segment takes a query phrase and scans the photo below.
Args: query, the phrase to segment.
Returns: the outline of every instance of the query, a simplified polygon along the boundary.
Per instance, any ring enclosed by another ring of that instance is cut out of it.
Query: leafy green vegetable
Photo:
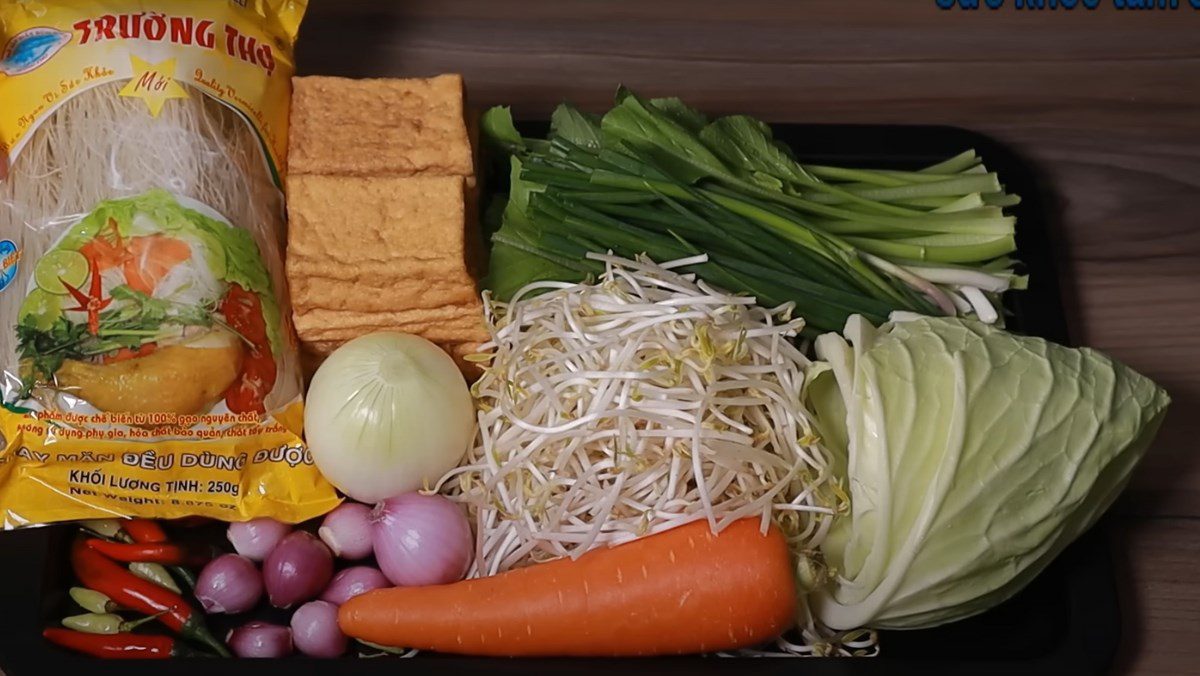
[[[841,328],[852,313],[882,323],[893,310],[947,314],[971,311],[991,318],[1000,293],[1025,283],[1013,270],[1014,219],[1002,210],[1014,201],[971,151],[919,171],[843,168],[801,164],[763,122],[741,115],[710,120],[675,98],[644,100],[621,87],[614,106],[600,119],[563,104],[555,110],[548,139],[521,138],[506,107],[486,112],[482,127],[489,145],[509,155],[509,202],[488,212],[493,252],[486,285],[502,301],[529,283],[544,280],[580,281],[600,269],[584,255],[609,250],[627,258],[645,254],[658,261],[704,253],[710,259],[687,269],[732,291],[753,294],[766,306],[792,302],[808,322],[808,335]]]
[[[795,183],[814,184],[817,180],[808,174],[793,158],[789,149],[775,141],[768,125],[749,116],[729,116],[717,120],[700,131],[700,137],[711,150],[731,165],[737,167],[750,174],[759,173],[774,177],[784,183]]]
[[[511,153],[517,152],[525,149],[525,144],[515,127],[510,108],[506,106],[496,106],[485,112],[481,118],[481,130],[486,141]]]
[[[22,387],[17,396],[18,401],[27,398],[36,382],[40,380],[47,380],[57,372],[66,358],[75,358],[80,354],[78,349],[72,349],[81,344],[88,334],[86,324],[73,323],[60,316],[45,330],[37,327],[32,316],[27,316],[16,326],[16,334],[19,346],[19,353],[22,363],[21,369]]]
[[[649,102],[652,107],[671,118],[677,123],[693,132],[697,133],[708,124],[708,118],[702,113],[686,105],[677,97],[651,99]]]
[[[563,104],[557,107],[551,117],[551,134],[556,137],[562,138],[576,145],[589,150],[598,151],[602,144],[602,134],[598,117],[580,111],[571,106]]]
[[[692,130],[677,121],[676,117],[665,113],[657,107],[644,102],[631,92],[623,88],[618,93],[618,104],[602,118],[602,129],[622,143],[624,147],[643,154],[650,159],[649,163],[664,168],[669,174],[687,183],[692,183],[703,177],[733,178],[732,174],[719,157],[712,153]]]
[[[953,621],[987,610],[1020,590],[1064,548],[1091,525],[1114,500],[1155,435],[1170,402],[1167,393],[1145,377],[1091,349],[1069,349],[1035,338],[1017,336],[970,319],[924,318],[874,328],[854,317],[845,328],[849,343],[836,333],[819,337],[816,353],[829,364],[814,371],[808,395],[826,445],[844,471],[850,493],[850,513],[836,520],[821,551],[835,577],[812,598],[818,618],[830,628],[921,628]]]

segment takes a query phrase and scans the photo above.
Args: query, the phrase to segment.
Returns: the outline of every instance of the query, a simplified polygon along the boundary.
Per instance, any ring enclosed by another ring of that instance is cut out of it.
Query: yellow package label
[[[283,278],[284,200],[279,186],[286,153],[293,46],[306,3],[293,0],[20,0],[0,5],[0,294],[0,435],[0,519],[6,528],[112,515],[169,518],[197,515],[235,521],[264,516],[294,522],[320,515],[339,504],[337,493],[319,474],[301,438],[303,411],[301,373]]]
[[[0,60],[0,74],[4,95],[0,108],[0,150],[13,157],[44,118],[79,92],[113,81],[127,83],[119,95],[142,99],[155,117],[166,100],[201,95],[221,100],[249,120],[263,139],[273,167],[284,166],[290,80],[294,70],[292,47],[306,3],[293,0],[154,0],[150,1],[88,0],[18,0],[0,7],[0,27],[4,40]]]

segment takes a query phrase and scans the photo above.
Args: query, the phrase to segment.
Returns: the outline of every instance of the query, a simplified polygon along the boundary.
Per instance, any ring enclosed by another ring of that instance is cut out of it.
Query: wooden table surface
[[[600,109],[620,82],[648,95],[677,95],[709,113],[745,112],[773,121],[946,124],[972,128],[1011,145],[1040,171],[1056,201],[1064,258],[1061,266],[1074,340],[1103,350],[1162,383],[1175,399],[1164,430],[1117,508],[1113,540],[1121,577],[1126,624],[1116,671],[1123,674],[1195,674],[1200,670],[1200,464],[1195,442],[1200,430],[1200,13],[1183,0],[1176,11],[1117,11],[1110,0],[1094,11],[1021,11],[1009,0],[1000,10],[941,11],[933,0],[712,1],[686,0],[406,0],[401,3],[316,1],[301,38],[300,70],[350,76],[464,73],[472,105],[511,104],[518,113],[546,115],[561,99]]]

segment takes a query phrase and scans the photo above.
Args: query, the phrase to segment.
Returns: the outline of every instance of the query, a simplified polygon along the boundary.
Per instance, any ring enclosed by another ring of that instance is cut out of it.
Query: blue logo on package
[[[11,38],[0,55],[0,72],[10,76],[20,75],[31,71],[45,63],[66,45],[71,39],[70,33],[46,27],[36,27],[21,32]]]
[[[16,244],[11,240],[0,240],[0,292],[8,287],[16,277],[17,268],[20,257]]]

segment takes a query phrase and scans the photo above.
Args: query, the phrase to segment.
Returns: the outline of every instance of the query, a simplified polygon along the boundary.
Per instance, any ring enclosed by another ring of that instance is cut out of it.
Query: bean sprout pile
[[[812,551],[822,542],[842,494],[830,475],[829,458],[801,404],[809,360],[792,344],[804,321],[789,318],[790,304],[771,309],[759,308],[751,297],[729,294],[672,269],[704,261],[701,256],[663,264],[596,254],[607,268],[596,284],[531,283],[507,304],[484,298],[492,341],[482,347],[485,372],[473,387],[478,411],[478,439],[463,465],[445,476],[438,486],[453,499],[466,503],[476,523],[477,540],[473,576],[486,576],[531,563],[564,556],[577,557],[593,547],[617,544],[705,518],[716,531],[745,516],[760,518],[764,532],[772,519],[782,527],[795,551]]]

